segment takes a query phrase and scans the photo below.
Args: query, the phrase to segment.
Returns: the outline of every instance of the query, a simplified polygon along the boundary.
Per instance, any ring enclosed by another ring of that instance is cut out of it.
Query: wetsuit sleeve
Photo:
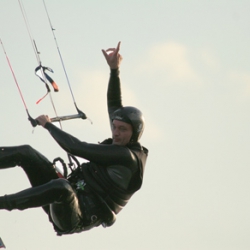
[[[110,122],[112,122],[111,119],[113,112],[119,108],[123,107],[122,106],[121,87],[119,75],[119,69],[111,69],[109,82],[108,86],[107,97],[108,113],[109,113]]]
[[[63,131],[51,123],[46,123],[45,127],[60,146],[67,152],[76,156],[83,158],[101,165],[102,166],[107,166],[116,164],[131,167],[137,166],[137,160],[134,154],[126,147],[110,144],[112,145],[95,144],[84,142],[79,140],[73,136]]]

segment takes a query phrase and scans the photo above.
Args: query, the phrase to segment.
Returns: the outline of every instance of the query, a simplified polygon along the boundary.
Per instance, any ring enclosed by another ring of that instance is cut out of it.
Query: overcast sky
[[[46,3],[78,107],[92,120],[93,124],[87,120],[72,120],[63,123],[63,129],[81,140],[96,143],[111,136],[106,106],[106,92],[109,75],[109,69],[100,50],[116,46],[121,40],[121,53],[124,59],[120,67],[124,105],[136,106],[143,111],[146,119],[146,128],[141,143],[150,150],[142,189],[134,195],[129,203],[117,217],[116,223],[106,230],[101,227],[76,235],[57,237],[41,208],[18,211],[0,211],[0,235],[8,250],[48,250],[52,249],[125,250],[250,250],[250,203],[249,196],[250,160],[249,156],[250,132],[250,49],[250,2],[246,0],[172,0],[133,0],[79,1],[51,0]],[[37,63],[19,5],[17,0],[0,0],[0,36],[7,52],[30,113],[34,118],[41,114],[55,116],[49,96],[37,105],[36,101],[46,93],[45,85],[33,74]],[[30,144],[51,160],[59,156],[67,160],[66,154],[43,128],[37,127],[34,131],[27,119],[25,110],[4,54],[0,52],[1,146]],[[60,89],[59,93],[51,93],[58,115],[74,114],[75,110],[50,28],[42,0],[23,0],[31,30],[39,51],[43,65],[54,69],[53,77]],[[9,194],[29,187],[29,183],[24,173],[18,168],[0,171],[0,195]]]

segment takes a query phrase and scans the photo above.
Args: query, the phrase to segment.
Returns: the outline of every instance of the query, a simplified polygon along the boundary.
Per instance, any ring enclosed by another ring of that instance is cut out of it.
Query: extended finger
[[[116,54],[117,55],[120,49],[120,43],[122,42],[118,42],[118,44],[114,52],[114,54]]]
[[[116,51],[119,52],[120,48],[120,46],[121,42],[119,40],[117,47],[116,46]]]

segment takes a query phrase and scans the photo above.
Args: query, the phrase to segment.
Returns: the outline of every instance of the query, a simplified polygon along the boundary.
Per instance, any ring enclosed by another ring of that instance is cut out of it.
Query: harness
[[[85,213],[85,218],[90,224],[94,223],[95,225],[95,221],[99,219],[101,220],[101,222],[98,227],[101,223],[104,228],[112,226],[115,222],[116,220],[116,216],[115,214],[105,201],[95,192],[89,187],[85,181],[82,175],[81,169],[79,168],[78,168],[72,172],[69,176],[68,179],[71,184],[76,191],[77,193],[78,198],[80,202],[80,206],[81,208],[83,213]]]
[[[84,180],[80,168],[70,169],[72,170],[71,174],[67,177],[68,172],[67,171],[67,166],[65,162],[59,157],[54,159],[53,164],[59,161],[62,164],[64,172],[63,173],[56,167],[56,171],[59,178],[63,178],[68,180],[75,191],[79,202],[80,209],[82,213],[81,223],[78,224],[73,230],[65,232],[60,230],[53,222],[51,219],[51,221],[58,236],[66,234],[79,233],[83,231],[87,231],[95,227],[102,225],[104,228],[112,226],[116,220],[116,216],[115,214],[101,197],[90,189],[90,188]],[[80,166],[79,162],[73,157],[74,160],[76,160],[76,165]]]

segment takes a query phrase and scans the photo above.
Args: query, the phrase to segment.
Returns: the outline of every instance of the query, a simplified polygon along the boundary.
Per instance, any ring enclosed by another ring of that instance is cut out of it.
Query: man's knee
[[[27,144],[23,145],[22,145],[14,147],[8,147],[4,148],[5,153],[10,155],[12,154],[15,158],[22,159],[28,159],[34,157],[37,153],[37,152],[34,148]]]
[[[18,147],[17,148],[17,157],[26,165],[30,166],[39,165],[53,165],[47,158],[38,151],[31,146],[29,145],[22,145]]]
[[[28,156],[28,157],[36,155],[40,155],[40,153],[31,146],[27,144],[23,145],[22,145],[18,147],[18,152],[23,156]]]
[[[27,144],[26,144],[19,146],[19,148],[25,151],[33,151],[34,150],[33,147]]]
[[[1,147],[0,150],[0,167],[3,168],[7,167],[5,168],[13,167],[17,165],[21,165],[22,161],[27,162],[29,161],[27,160],[33,157],[29,157],[33,155],[35,150],[30,146],[28,145],[20,145],[22,146],[5,147]]]
[[[54,183],[52,184],[57,188],[63,190],[72,190],[72,188],[68,180],[67,180],[63,178],[60,178],[58,179],[50,181]]]
[[[75,195],[75,193],[72,187],[68,181],[68,180],[61,178],[57,178],[59,179],[51,180],[51,185],[53,185],[53,188],[62,194],[62,200],[67,201],[65,200],[69,201],[73,199]]]

